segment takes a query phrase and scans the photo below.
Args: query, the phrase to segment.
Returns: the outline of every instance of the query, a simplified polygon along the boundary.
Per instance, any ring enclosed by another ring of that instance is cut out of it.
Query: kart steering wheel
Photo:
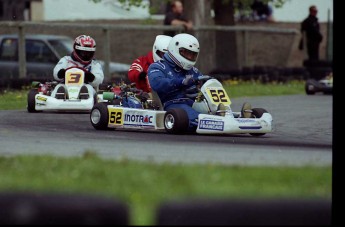
[[[77,66],[73,66],[69,67],[65,69],[66,71],[72,68],[77,68],[83,70],[84,72],[88,72],[87,71],[85,68]]]

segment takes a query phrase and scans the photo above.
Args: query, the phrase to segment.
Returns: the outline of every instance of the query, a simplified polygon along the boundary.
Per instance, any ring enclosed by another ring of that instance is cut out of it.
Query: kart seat
[[[156,92],[153,90],[151,90],[152,97],[152,101],[157,104],[159,108],[157,109],[159,110],[163,110],[163,106],[159,97],[157,93],[158,92]]]

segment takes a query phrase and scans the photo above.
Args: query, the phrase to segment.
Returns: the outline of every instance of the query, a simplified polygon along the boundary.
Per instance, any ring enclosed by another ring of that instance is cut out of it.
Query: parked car
[[[305,90],[307,95],[314,95],[315,93],[332,94],[333,94],[333,74],[331,71],[326,77],[320,80],[310,79],[307,80],[305,84]]]
[[[62,57],[70,54],[73,50],[73,44],[74,40],[72,38],[65,36],[38,34],[27,34],[25,37],[26,59],[27,68],[26,80],[49,80],[53,79],[53,69],[60,59]],[[0,35],[0,80],[19,79],[18,43],[18,34],[6,34],[4,35]],[[106,78],[126,78],[130,65],[122,63],[110,62],[109,67],[110,75],[105,75]],[[100,61],[103,66],[104,66],[104,61]]]

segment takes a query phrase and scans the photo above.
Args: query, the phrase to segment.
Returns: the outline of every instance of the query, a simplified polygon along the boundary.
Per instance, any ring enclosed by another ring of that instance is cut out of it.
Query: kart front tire
[[[38,95],[38,93],[37,89],[31,89],[28,94],[27,99],[27,111],[31,113],[33,113],[40,112],[35,109],[35,97],[37,93]]]
[[[102,103],[96,103],[92,109],[90,115],[90,120],[93,127],[98,130],[104,130],[108,129],[108,121],[109,117],[108,114],[108,110],[107,105],[105,105]]]
[[[252,118],[261,118],[264,113],[268,113],[268,111],[262,108],[253,108],[252,111]],[[255,136],[262,136],[266,134],[267,133],[250,133],[250,135]]]
[[[164,126],[166,131],[170,134],[181,134],[187,131],[189,125],[189,121],[188,116],[185,110],[175,108],[177,109],[171,109],[166,112],[164,118]]]
[[[315,89],[313,85],[310,85],[306,84],[305,87],[305,91],[307,95],[314,95],[315,93]]]

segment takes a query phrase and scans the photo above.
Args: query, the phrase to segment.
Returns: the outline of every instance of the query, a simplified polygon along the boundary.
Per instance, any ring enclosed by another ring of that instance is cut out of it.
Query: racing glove
[[[186,97],[193,99],[197,97],[198,93],[198,89],[197,89],[196,85],[192,85],[192,86],[186,89],[185,90]]]
[[[90,72],[85,72],[85,80],[86,82],[90,82],[94,81],[95,77],[94,74],[93,74]]]
[[[206,81],[213,78],[213,77],[206,75],[200,75],[202,76],[198,76],[198,80],[201,81]]]
[[[142,71],[139,75],[139,80],[146,80],[147,73],[143,71],[143,73]]]
[[[60,69],[57,74],[57,77],[61,79],[64,79],[65,78],[65,74],[66,70],[64,69]]]
[[[183,85],[187,86],[191,86],[195,84],[195,82],[193,76],[194,75],[186,75],[182,82]]]

